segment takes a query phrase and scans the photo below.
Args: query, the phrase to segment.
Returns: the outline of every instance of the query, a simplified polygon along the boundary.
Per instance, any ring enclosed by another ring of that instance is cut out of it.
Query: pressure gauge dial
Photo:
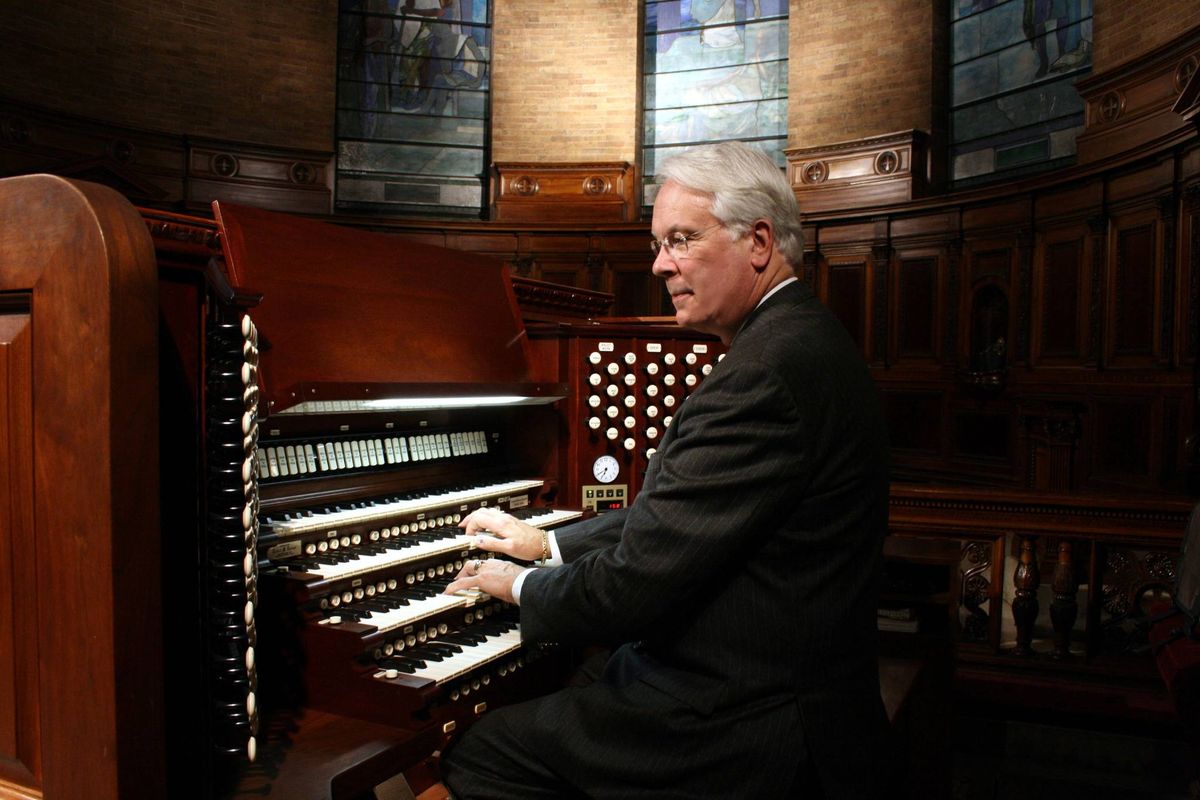
[[[619,463],[615,458],[609,455],[604,455],[597,458],[593,464],[593,473],[595,478],[602,483],[610,483],[616,479],[619,473]]]

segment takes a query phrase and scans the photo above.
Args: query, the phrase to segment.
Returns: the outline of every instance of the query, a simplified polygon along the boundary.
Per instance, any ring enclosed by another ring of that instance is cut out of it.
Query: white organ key
[[[383,553],[365,554],[346,562],[323,566],[305,571],[322,579],[329,580],[341,579],[385,568],[399,566],[427,558],[474,548],[474,538],[460,534],[431,542],[423,542],[398,550],[390,550]]]
[[[335,527],[339,525],[362,523],[402,514],[426,512],[445,505],[473,502],[488,499],[494,495],[502,495],[540,488],[544,483],[540,480],[517,480],[465,489],[444,492],[412,500],[397,500],[390,502],[381,502],[369,507],[318,513],[295,520],[274,521],[269,527],[273,532],[284,535]]]
[[[412,677],[429,679],[441,684],[467,673],[483,665],[519,650],[521,646],[519,626],[512,629],[496,636],[489,636],[487,640],[470,647],[463,647],[462,652],[451,655],[438,662],[426,661],[426,667],[417,669]]]
[[[558,525],[582,517],[582,511],[572,510],[548,510],[527,516],[521,517],[522,521],[535,527],[541,527],[549,525]]]
[[[387,632],[399,627],[409,625],[438,613],[455,608],[467,606],[477,602],[475,597],[470,598],[458,595],[437,594],[426,598],[410,599],[408,605],[383,612],[375,612],[362,617],[359,623],[375,626],[379,632]],[[479,597],[486,598],[486,594]]]

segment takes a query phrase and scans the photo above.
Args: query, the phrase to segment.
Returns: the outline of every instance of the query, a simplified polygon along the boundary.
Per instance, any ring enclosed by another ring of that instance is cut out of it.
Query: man
[[[631,507],[560,529],[550,536],[497,511],[479,510],[463,523],[483,548],[528,561],[555,554],[547,568],[525,569],[501,558],[470,562],[447,591],[471,588],[518,602],[524,640],[607,644],[616,648],[598,681],[486,714],[443,758],[446,785],[460,799],[549,797],[646,798],[825,797],[831,800],[878,796],[886,721],[879,693],[875,618],[888,485],[886,437],[871,379],[846,331],[793,274],[804,253],[798,206],[782,173],[762,152],[735,142],[691,150],[664,163],[652,221],[654,271],[667,285],[679,324],[714,334],[729,346],[726,356],[681,407],[649,464],[645,484]]]

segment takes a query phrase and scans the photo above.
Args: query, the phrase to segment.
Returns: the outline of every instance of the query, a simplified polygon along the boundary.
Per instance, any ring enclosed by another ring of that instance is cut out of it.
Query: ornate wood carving
[[[206,210],[213,199],[297,213],[326,214],[332,210],[332,177],[334,168],[332,155],[328,153],[277,148],[269,148],[194,138],[187,141],[187,176],[184,202],[186,206]]]
[[[1105,548],[1100,579],[1101,609],[1098,616],[1103,634],[1101,645],[1108,652],[1127,652],[1144,643],[1145,631],[1136,623],[1144,619],[1151,606],[1166,597],[1175,580],[1175,554],[1158,551],[1148,551],[1131,547],[1114,546]]]
[[[930,188],[926,177],[929,173],[927,135],[924,131],[910,130],[816,147],[795,147],[785,149],[789,178],[804,213],[812,213],[834,208],[842,209],[910,200],[925,195]]]
[[[1144,146],[1180,141],[1189,133],[1188,121],[1172,110],[1185,86],[1181,80],[1190,80],[1200,53],[1200,31],[1193,29],[1142,58],[1134,59],[1102,73],[1097,73],[1078,82],[1077,87],[1085,101],[1085,128],[1076,141],[1080,164],[1115,156]]]
[[[637,197],[635,168],[627,162],[581,163],[568,162],[546,163],[495,163],[492,170],[492,220],[508,222],[567,222],[572,221],[619,222],[636,220],[640,214]]]
[[[991,582],[992,562],[990,545],[980,541],[968,541],[963,544],[960,566],[961,599],[963,610],[960,640],[969,643],[982,643],[988,641],[991,628]]]

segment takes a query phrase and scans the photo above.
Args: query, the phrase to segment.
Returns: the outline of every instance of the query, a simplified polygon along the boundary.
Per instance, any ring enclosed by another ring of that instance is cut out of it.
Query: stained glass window
[[[1008,177],[1072,163],[1076,152],[1075,141],[1084,124],[1084,102],[1072,84],[1092,71],[1092,0],[953,0],[951,18],[951,139],[951,173],[955,184],[960,186],[1001,177]]]
[[[339,5],[337,107],[337,164],[336,205],[337,211],[480,216],[485,205],[491,28],[490,0],[342,0]]]
[[[727,140],[743,140],[762,148],[782,167],[787,163],[782,151],[787,139],[788,0],[644,0],[643,146],[642,150],[643,204],[651,207],[656,191],[654,180],[657,164],[664,158],[694,145]]]

